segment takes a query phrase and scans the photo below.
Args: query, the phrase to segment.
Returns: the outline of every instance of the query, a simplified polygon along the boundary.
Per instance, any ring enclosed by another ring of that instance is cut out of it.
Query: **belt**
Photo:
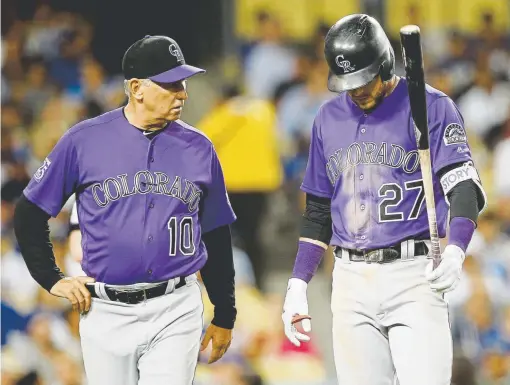
[[[403,260],[412,258],[416,256],[424,255],[428,255],[429,248],[426,242],[427,241],[409,240],[396,245],[385,248],[370,250],[344,249],[339,247],[336,247],[334,252],[335,256],[342,259],[348,257],[349,260],[355,262],[378,263],[386,263],[401,259]]]
[[[116,290],[104,284],[104,290],[106,295],[111,301],[120,302],[128,304],[137,304],[146,300],[161,296],[167,293],[168,281],[167,281],[150,288],[126,291]],[[93,284],[87,284],[86,286],[92,297],[104,299],[104,295],[100,296],[96,291],[96,286]],[[186,277],[183,276],[175,278],[179,280],[173,289],[178,289],[186,285]]]

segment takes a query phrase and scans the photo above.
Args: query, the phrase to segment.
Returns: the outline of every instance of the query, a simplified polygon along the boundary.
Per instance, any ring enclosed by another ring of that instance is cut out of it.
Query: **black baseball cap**
[[[186,64],[182,51],[176,41],[166,36],[154,36],[146,35],[145,37],[137,41],[128,48],[123,57],[122,64],[122,70],[126,81],[133,78],[144,79],[148,79],[162,83],[170,83],[182,80],[190,77],[199,73],[204,73],[205,70]]]

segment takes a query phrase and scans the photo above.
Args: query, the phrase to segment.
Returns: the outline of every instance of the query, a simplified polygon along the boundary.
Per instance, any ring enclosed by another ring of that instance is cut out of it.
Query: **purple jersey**
[[[394,91],[370,114],[366,114],[353,103],[347,93],[343,93],[323,105],[315,118],[307,168],[301,188],[306,192],[321,197],[332,198],[331,208],[333,225],[332,245],[353,249],[375,249],[397,244],[407,238],[424,239],[429,237],[428,223],[420,165],[407,88],[406,80],[401,78]],[[431,157],[439,236],[445,237],[449,209],[437,173],[444,167],[454,163],[471,161],[471,155],[463,125],[462,116],[451,99],[441,92],[431,87],[426,86]]]
[[[197,272],[204,264],[208,256],[200,234],[233,222],[235,218],[227,196],[222,170],[212,143],[199,131],[181,121],[172,122],[159,134],[150,140],[139,130],[129,123],[120,108],[93,119],[78,123],[62,137],[32,179],[24,192],[27,198],[52,216],[56,216],[71,194],[76,193],[82,240],[83,255],[82,268],[88,275],[108,284],[128,284],[160,281]]]

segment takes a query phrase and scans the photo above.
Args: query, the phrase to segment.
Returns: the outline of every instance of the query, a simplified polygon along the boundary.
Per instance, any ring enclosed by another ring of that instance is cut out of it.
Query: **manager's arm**
[[[203,234],[203,240],[207,250],[208,255],[208,259],[201,271],[201,276],[211,302],[214,306],[214,317],[206,331],[201,343],[201,351],[205,350],[212,340],[212,351],[207,363],[213,363],[220,359],[226,352],[230,346],[232,338],[232,331],[235,322],[237,311],[235,305],[235,289],[233,255],[230,229],[228,225],[223,225]]]
[[[84,285],[87,282],[93,282],[93,278],[85,277],[67,278],[56,264],[52,244],[50,240],[50,234],[48,222],[50,215],[22,195],[16,206],[14,216],[14,229],[18,244],[23,258],[31,275],[42,287],[53,295],[66,298],[72,303],[73,309],[85,312],[89,310],[90,306],[90,293]]]
[[[29,271],[34,280],[46,290],[50,292],[54,285],[65,276],[56,264],[52,246],[50,239],[50,232],[48,222],[50,215],[22,195],[16,206],[14,214],[14,230],[20,250]]]
[[[225,225],[208,232],[203,235],[203,240],[207,250],[208,256],[207,262],[201,270],[201,276],[211,302],[214,306],[214,317],[211,323],[217,326],[227,329],[233,329],[237,313],[235,303],[235,274],[233,260],[233,256],[230,227]]]

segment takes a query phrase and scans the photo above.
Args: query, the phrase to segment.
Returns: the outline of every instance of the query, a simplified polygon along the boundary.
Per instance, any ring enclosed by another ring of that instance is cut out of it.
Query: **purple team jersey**
[[[139,130],[129,123],[120,108],[93,119],[81,122],[73,127],[61,138],[32,179],[24,192],[27,198],[55,218],[71,194],[76,193],[78,213],[82,238],[83,258],[82,267],[86,274],[108,284],[130,284],[144,282],[155,282],[194,273],[204,266],[207,255],[200,235],[236,220],[227,196],[222,170],[212,143],[199,131],[181,121],[172,122],[162,132],[150,140]]]
[[[353,103],[346,92],[322,105],[315,119],[307,168],[301,188],[306,192],[321,197],[331,198],[333,233],[331,244],[345,248],[365,250],[386,247],[397,244],[406,239],[428,239],[429,233],[421,171],[407,88],[406,80],[401,78],[394,91],[370,114],[366,114]],[[471,161],[471,156],[464,129],[462,116],[451,99],[441,92],[431,87],[426,86],[431,157],[439,236],[445,237],[449,209],[437,173],[444,167],[455,163]]]

